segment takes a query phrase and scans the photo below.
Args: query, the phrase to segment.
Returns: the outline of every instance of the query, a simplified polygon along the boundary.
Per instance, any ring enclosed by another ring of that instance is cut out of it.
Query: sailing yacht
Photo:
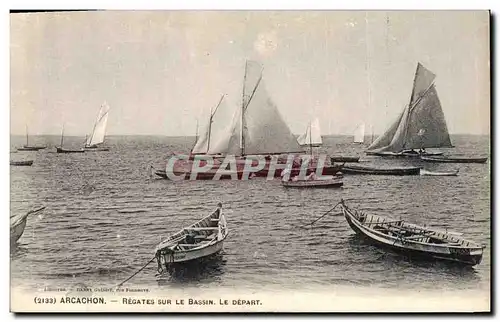
[[[393,124],[367,148],[366,153],[370,155],[387,156],[393,156],[418,157],[422,155],[439,155],[443,152],[426,152],[425,148],[449,148],[453,147],[450,139],[444,114],[440,102],[434,82],[436,75],[427,69],[420,63],[418,63],[415,74],[412,91],[409,104],[403,110]]]
[[[309,123],[306,129],[305,133],[301,134],[297,139],[299,145],[303,147],[306,146],[314,147],[318,147],[322,146],[322,140],[320,127],[318,118],[316,118],[311,122]]]
[[[86,138],[84,149],[86,151],[109,151],[109,147],[104,147],[102,146],[104,142],[107,123],[110,107],[105,103],[101,105],[95,124],[92,131],[91,135]]]
[[[56,152],[59,153],[84,153],[85,151],[83,148],[79,149],[67,149],[63,147],[64,139],[64,123],[63,125],[61,134],[61,138],[60,145],[58,148],[56,145]]]
[[[28,127],[26,124],[26,145],[22,146],[24,147],[17,148],[18,151],[36,151],[41,150],[46,148],[46,146],[30,146],[29,144],[29,140]]]

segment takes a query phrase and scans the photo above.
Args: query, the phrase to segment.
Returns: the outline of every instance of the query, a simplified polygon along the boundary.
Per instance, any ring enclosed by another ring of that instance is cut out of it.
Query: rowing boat
[[[31,166],[33,164],[33,160],[26,160],[24,161],[10,161],[10,165],[15,166]]]
[[[26,225],[28,216],[34,213],[36,213],[41,211],[46,208],[45,207],[45,206],[38,208],[34,210],[29,211],[26,213],[21,215],[15,216],[10,219],[10,241],[11,245],[16,243],[19,240],[23,233]]]
[[[343,182],[341,178],[337,178],[333,177],[328,179],[310,180],[299,180],[295,181],[291,180],[287,181],[282,181],[282,186],[289,188],[337,188],[343,186]]]
[[[158,271],[160,274],[169,269],[175,264],[186,264],[209,257],[221,251],[223,247],[223,243],[227,236],[228,232],[225,217],[222,211],[222,204],[219,203],[217,209],[212,213],[192,225],[182,229],[169,237],[158,245],[155,250],[155,254],[158,267]]]
[[[481,158],[468,158],[448,157],[437,157],[425,156],[421,156],[421,160],[425,161],[426,162],[447,163],[484,163],[486,162],[488,158],[487,157]]]
[[[453,262],[468,266],[473,266],[481,263],[484,246],[472,241],[464,239],[454,234],[443,232],[413,224],[407,223],[402,220],[396,220],[386,217],[368,214],[349,208],[342,199],[340,205],[343,213],[349,225],[355,232],[374,244],[408,256],[412,258],[428,258]]]
[[[458,169],[454,171],[445,172],[441,171],[430,171],[423,169],[420,170],[420,175],[423,176],[457,176],[459,171]]]
[[[83,153],[86,151],[83,149],[67,149],[60,147],[56,147],[56,152],[59,153]]]
[[[353,174],[376,175],[420,175],[420,167],[409,167],[387,168],[376,168],[372,167],[354,166],[344,166],[341,173],[348,174]]]

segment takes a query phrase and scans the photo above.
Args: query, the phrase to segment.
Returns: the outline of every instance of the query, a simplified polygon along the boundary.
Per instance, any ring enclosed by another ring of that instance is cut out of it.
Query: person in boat
[[[307,176],[306,180],[313,181],[318,180],[318,177],[315,172],[313,172]]]

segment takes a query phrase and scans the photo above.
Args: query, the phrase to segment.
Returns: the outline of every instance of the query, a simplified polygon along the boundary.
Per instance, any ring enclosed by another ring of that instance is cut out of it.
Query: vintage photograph
[[[90,11],[10,12],[10,308],[12,312],[491,312],[491,264],[490,11],[376,11],[114,10]]]

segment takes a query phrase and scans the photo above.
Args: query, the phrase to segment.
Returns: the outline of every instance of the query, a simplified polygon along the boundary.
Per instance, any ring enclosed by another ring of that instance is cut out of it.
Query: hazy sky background
[[[488,134],[490,129],[489,18],[487,11],[395,12],[370,11],[254,12],[109,11],[63,13],[11,14],[11,134],[24,134],[27,123],[31,134],[59,134],[64,122],[66,135],[84,135],[90,132],[101,103],[105,101],[111,106],[107,134],[112,135],[126,134],[195,135],[197,118],[201,127],[223,93],[228,94],[228,103],[240,108],[245,59],[257,60],[264,65],[264,77],[267,89],[290,128],[296,134],[303,132],[310,118],[319,117],[322,134],[352,134],[358,123],[364,122],[369,136],[372,125],[376,134],[384,131],[409,101],[415,69],[418,61],[437,75],[436,84],[450,133]]]

